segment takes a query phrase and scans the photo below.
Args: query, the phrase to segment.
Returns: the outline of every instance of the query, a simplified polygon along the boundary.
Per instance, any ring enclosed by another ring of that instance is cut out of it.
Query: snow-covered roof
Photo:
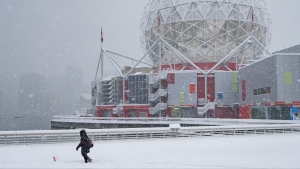
[[[297,46],[293,46],[279,51],[273,53],[273,54],[280,53],[300,53],[300,45],[295,45]]]
[[[85,98],[83,99],[91,100],[91,94],[81,94],[81,97]]]

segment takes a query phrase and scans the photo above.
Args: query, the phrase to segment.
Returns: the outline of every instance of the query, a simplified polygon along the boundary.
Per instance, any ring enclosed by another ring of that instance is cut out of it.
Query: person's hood
[[[81,130],[80,132],[80,136],[83,137],[87,137],[86,131],[85,130]]]

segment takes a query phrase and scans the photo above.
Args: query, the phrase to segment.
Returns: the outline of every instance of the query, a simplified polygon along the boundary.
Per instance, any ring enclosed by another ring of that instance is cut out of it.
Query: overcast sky
[[[95,73],[100,50],[100,33],[101,27],[103,27],[104,39],[104,47],[111,50],[138,58],[142,56],[143,52],[139,41],[140,33],[140,21],[143,14],[144,7],[149,0],[0,0],[0,78],[5,76],[15,78],[27,72],[37,72],[43,74],[62,75],[65,67],[72,65],[82,67],[85,79],[88,83],[93,80]],[[300,0],[266,0],[267,4],[272,20],[272,29],[273,36],[270,51],[272,52],[295,45],[300,44],[299,32],[300,28],[299,15]]]

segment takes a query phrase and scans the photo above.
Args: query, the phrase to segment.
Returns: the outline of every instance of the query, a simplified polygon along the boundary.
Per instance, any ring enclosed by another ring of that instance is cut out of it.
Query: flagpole
[[[101,36],[100,40],[101,44],[101,50],[102,52],[103,42],[103,37],[102,26],[101,29]]]
[[[252,45],[252,50],[251,53],[252,51],[251,60],[254,60],[254,46],[253,42],[254,32],[255,31],[254,28],[254,19],[255,19],[253,7],[251,9],[252,14],[251,18],[252,16],[252,35],[251,33],[252,39],[251,37]]]
[[[103,60],[104,62],[103,57],[103,43],[104,41],[102,28],[101,26],[101,40],[100,38],[101,44],[101,51],[100,55],[101,59],[101,81],[103,78]]]

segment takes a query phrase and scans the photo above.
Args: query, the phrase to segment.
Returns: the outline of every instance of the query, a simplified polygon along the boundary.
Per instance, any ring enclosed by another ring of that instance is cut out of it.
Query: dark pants
[[[90,159],[87,154],[89,151],[87,150],[82,149],[81,152],[81,153],[84,158],[85,163],[89,162],[89,158]]]

